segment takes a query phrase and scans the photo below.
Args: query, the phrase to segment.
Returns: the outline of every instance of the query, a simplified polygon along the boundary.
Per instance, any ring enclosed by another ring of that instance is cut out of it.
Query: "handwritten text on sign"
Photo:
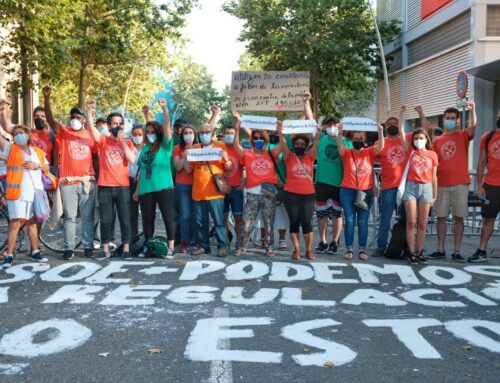
[[[342,119],[343,130],[348,131],[364,131],[377,132],[378,128],[377,127],[377,123],[367,118],[355,117],[346,117]]]
[[[222,149],[218,148],[203,148],[199,149],[188,149],[187,161],[192,162],[216,161],[220,160],[221,154]]]
[[[317,122],[314,120],[283,120],[283,133],[286,134],[317,134]]]
[[[276,130],[277,126],[277,118],[275,117],[255,116],[251,116],[243,115],[241,125],[242,128],[255,129],[268,130],[272,131]]]
[[[303,110],[303,94],[309,91],[309,72],[297,72],[275,71],[268,72],[248,71],[243,72],[232,72],[231,95],[232,105],[235,110],[260,111],[298,111]]]

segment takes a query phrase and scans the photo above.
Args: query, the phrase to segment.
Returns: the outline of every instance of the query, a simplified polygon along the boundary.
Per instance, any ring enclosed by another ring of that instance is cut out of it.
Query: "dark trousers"
[[[101,243],[109,243],[112,237],[113,224],[113,211],[115,207],[120,225],[121,237],[122,244],[129,244],[131,239],[130,218],[130,189],[128,186],[124,187],[110,187],[98,186],[98,194],[100,209],[101,231]]]
[[[146,241],[154,236],[154,226],[156,214],[156,206],[158,206],[160,210],[164,223],[168,240],[175,240],[175,230],[177,215],[175,204],[176,206],[175,197],[175,189],[171,188],[145,194],[140,196],[139,200],[143,221],[143,230]]]
[[[316,205],[316,195],[314,194],[305,195],[284,191],[284,203],[290,222],[290,233],[299,233],[300,227],[302,227],[303,234],[307,234],[313,232],[312,221]]]
[[[135,201],[133,198],[133,195],[135,191],[137,186],[137,182],[131,178],[130,179],[130,212],[131,238],[135,238],[139,233],[138,232],[139,210],[139,201]]]

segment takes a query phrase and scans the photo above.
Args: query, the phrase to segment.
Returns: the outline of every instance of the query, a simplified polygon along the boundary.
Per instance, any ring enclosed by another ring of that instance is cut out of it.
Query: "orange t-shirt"
[[[176,170],[176,174],[175,181],[176,184],[183,184],[192,185],[193,183],[193,173],[188,173],[183,169],[179,170]],[[184,151],[188,149],[184,149],[178,144],[174,146],[173,153],[173,157],[178,157],[176,158],[182,159],[184,155]]]
[[[97,146],[99,150],[99,173],[98,186],[110,187],[129,186],[128,162],[125,155],[121,142],[112,136],[101,135]],[[129,141],[126,141],[129,147],[133,152],[133,144]]]
[[[342,157],[344,169],[344,173],[341,187],[362,190],[368,190],[373,188],[373,167],[375,160],[375,147],[363,148],[359,151],[352,149],[345,148],[344,154]],[[357,174],[357,180],[356,177],[356,172]]]
[[[192,196],[193,200],[198,201],[211,200],[220,198],[224,198],[224,195],[218,192],[215,187],[210,170],[206,163],[207,162],[193,162],[193,181]],[[209,162],[211,169],[214,174],[224,173],[224,165],[225,161],[222,158],[218,161],[211,161]],[[226,148],[224,144],[217,142],[212,142],[212,148],[220,148],[226,151]],[[197,144],[192,147],[195,148],[202,148],[201,144]]]
[[[53,151],[53,144],[51,140],[50,132],[47,128],[43,130],[33,130],[31,136],[31,140],[33,145],[38,147],[46,153],[46,157],[49,164],[52,165],[53,161],[52,155]]]
[[[433,174],[433,168],[439,164],[438,157],[435,151],[429,150],[424,151],[422,150],[413,150],[410,159],[410,164],[408,172],[407,179],[413,182],[420,183],[428,183],[432,182]]]
[[[487,163],[488,172],[484,179],[484,183],[493,186],[500,186],[500,130],[497,128],[494,134],[488,144]],[[486,150],[486,138],[490,132],[486,132],[482,137],[480,143],[480,150]]]
[[[470,179],[468,162],[469,158],[469,144],[473,137],[469,137],[467,129],[450,133],[446,133],[436,138],[433,142],[433,146],[438,158],[439,164],[437,172],[438,186],[443,186],[466,185],[470,184]]]
[[[399,187],[406,165],[408,159],[408,155],[405,150],[399,136],[396,138],[386,138],[384,148],[376,157],[381,166],[381,189],[385,190]],[[406,140],[411,140],[413,134],[409,132],[406,136]],[[377,142],[374,145],[375,148],[377,146]]]
[[[294,154],[290,153],[289,158],[285,161],[287,178],[284,188],[285,191],[298,194],[309,195],[315,193],[314,185],[312,180],[314,176],[313,164],[313,160],[310,153],[306,153],[303,157],[300,162]],[[306,175],[305,171],[306,171],[309,176]]]
[[[85,129],[83,129],[76,131],[63,125],[61,125],[58,137],[58,141],[60,152],[60,178],[71,177],[93,176],[95,175],[92,163],[92,154],[96,152],[96,146],[89,131]]]
[[[234,148],[233,145],[226,145],[227,153],[231,163],[230,167],[225,171],[226,176],[230,185],[233,187],[239,186],[241,184],[243,173],[243,161]]]
[[[278,161],[274,150],[270,150],[272,154],[266,151],[262,154],[259,155],[249,150],[244,150],[244,157],[243,161],[246,169],[246,177],[247,175],[246,187],[249,189],[268,182],[276,185],[278,183],[275,168],[270,156],[273,155],[277,164]]]

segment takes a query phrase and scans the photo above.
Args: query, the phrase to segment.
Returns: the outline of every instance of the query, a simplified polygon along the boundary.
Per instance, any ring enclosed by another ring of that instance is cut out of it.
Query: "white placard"
[[[283,120],[283,134],[317,134],[317,122],[314,120]]]
[[[216,161],[220,160],[221,156],[222,148],[199,148],[195,149],[188,149],[187,161],[192,162]]]
[[[341,120],[343,125],[343,131],[363,131],[378,132],[378,124],[372,120],[367,118],[357,117],[346,117]]]
[[[255,129],[268,130],[272,131],[276,130],[277,126],[277,117],[255,116],[243,115],[241,125],[242,128]]]

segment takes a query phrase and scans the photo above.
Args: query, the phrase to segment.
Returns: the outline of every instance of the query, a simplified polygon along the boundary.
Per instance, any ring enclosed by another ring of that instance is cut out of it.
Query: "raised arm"
[[[6,115],[6,111],[7,107],[9,104],[6,100],[2,99],[0,99],[0,127],[6,132],[10,134],[12,133],[13,128],[8,120]]]
[[[211,115],[207,123],[213,127],[215,128],[217,122],[217,118],[220,112],[220,108],[217,105],[213,104],[211,106]]]
[[[59,134],[61,128],[61,124],[55,120],[51,108],[50,98],[51,94],[51,87],[47,85],[45,85],[42,90],[42,91],[44,98],[44,106],[46,117],[47,122],[53,131],[56,135]]]
[[[313,160],[313,161],[317,159],[318,153],[319,141],[321,137],[321,126],[318,124],[317,128],[318,130],[314,137],[313,145],[312,146],[310,150],[311,157]]]
[[[0,134],[0,151],[3,151],[5,147],[5,137],[4,139],[3,135]],[[5,162],[7,161],[6,159]]]
[[[94,116],[96,105],[96,101],[94,100],[88,100],[86,104],[86,121],[87,127],[89,130],[95,142],[99,142],[101,138],[101,134],[97,129],[94,124]]]
[[[279,135],[281,152],[282,152],[284,161],[288,160],[288,159],[290,155],[290,149],[289,149],[287,144],[286,139],[283,133],[283,125],[282,121],[278,121],[277,126],[277,130]]]
[[[418,113],[420,121],[421,127],[427,131],[429,130],[430,126],[426,117],[423,110],[422,106],[419,105],[415,107],[415,111]]]
[[[118,132],[117,138],[121,143],[126,158],[129,163],[135,163],[136,157],[135,153],[134,152],[129,146],[125,137],[123,130],[122,130]]]
[[[378,155],[384,148],[385,144],[385,140],[383,132],[383,127],[379,123],[378,128],[378,143],[376,147],[375,148],[375,155]]]
[[[142,108],[142,110],[146,123],[152,121],[152,118],[150,112],[150,108],[148,104],[144,104]]]
[[[231,110],[231,113],[236,120],[235,127],[235,135],[233,145],[233,147],[240,158],[244,158],[244,150],[241,146],[239,138],[240,127],[241,123],[241,117],[239,113],[235,110]],[[251,136],[252,135],[247,136],[250,138]]]
[[[164,129],[164,133],[167,139],[167,142],[170,142],[172,137],[172,133],[171,129],[170,118],[168,110],[167,103],[165,99],[160,99],[158,102],[162,109],[164,122],[163,121]]]
[[[467,129],[468,133],[468,136],[471,138],[475,135],[477,123],[477,119],[476,112],[475,102],[471,100],[467,104],[467,108],[470,112],[469,117],[469,125]]]
[[[338,152],[341,157],[343,156],[345,152],[345,148],[343,142],[343,125],[341,121],[338,126],[337,142],[337,146]]]
[[[304,108],[304,113],[305,119],[309,120],[314,119],[313,113],[312,110],[310,103],[311,96],[310,92],[306,92],[303,94]]]
[[[399,126],[399,131],[400,139],[403,145],[405,152],[408,152],[409,147],[410,143],[406,140],[405,127],[405,114],[407,110],[407,106],[406,105],[402,105],[399,112],[399,123],[398,128]]]

